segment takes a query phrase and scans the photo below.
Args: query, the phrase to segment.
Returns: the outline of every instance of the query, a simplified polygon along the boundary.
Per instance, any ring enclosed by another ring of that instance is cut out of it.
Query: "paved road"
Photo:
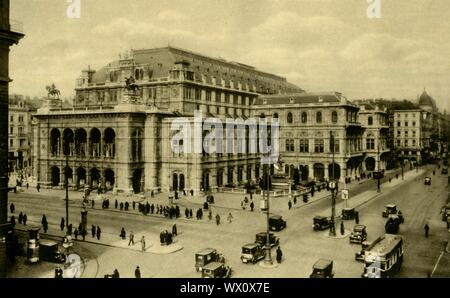
[[[235,270],[235,277],[307,277],[311,271],[312,264],[320,257],[333,259],[336,277],[359,277],[363,269],[363,265],[353,260],[354,253],[359,249],[359,245],[349,245],[348,238],[334,239],[327,237],[327,232],[313,232],[311,226],[314,215],[330,209],[330,203],[327,198],[281,214],[288,220],[288,228],[278,234],[285,257],[284,263],[274,269],[266,269],[256,265],[247,265],[240,262],[240,250],[242,245],[254,241],[255,233],[262,231],[265,225],[265,216],[260,213],[251,213],[247,211],[232,211],[235,219],[231,224],[226,221],[227,210],[221,210],[222,223],[218,226],[213,222],[181,219],[175,220],[153,216],[145,216],[107,210],[89,209],[89,224],[100,225],[104,233],[118,235],[122,225],[128,231],[133,228],[137,237],[143,231],[157,235],[162,229],[169,229],[176,221],[180,234],[176,240],[185,247],[182,251],[168,255],[143,254],[136,251],[78,242],[74,248],[88,260],[84,277],[101,277],[117,268],[123,277],[132,277],[135,266],[140,265],[143,277],[200,277],[193,268],[195,252],[206,247],[214,247],[224,254],[228,262]],[[380,214],[386,203],[396,203],[405,215],[406,221],[401,227],[401,233],[406,239],[404,266],[400,276],[417,277],[433,272],[433,276],[450,276],[448,253],[441,256],[444,240],[449,238],[444,224],[439,218],[439,211],[447,196],[447,185],[446,176],[437,175],[433,177],[432,186],[424,186],[422,177],[404,183],[396,187],[389,187],[388,182],[382,186],[382,195],[359,207],[361,223],[368,225],[369,241],[383,234],[384,220]],[[44,212],[51,223],[51,229],[58,229],[60,217],[65,215],[64,201],[23,193],[10,195],[10,201],[14,202],[17,211],[25,211],[31,220],[38,222]],[[376,181],[370,180],[360,185],[350,187],[350,197],[369,189],[376,190]],[[71,202],[70,215],[75,226],[79,223],[80,216],[78,202]],[[430,238],[425,239],[423,235],[423,225],[427,221],[431,228]],[[346,229],[352,229],[354,222],[346,221]]]

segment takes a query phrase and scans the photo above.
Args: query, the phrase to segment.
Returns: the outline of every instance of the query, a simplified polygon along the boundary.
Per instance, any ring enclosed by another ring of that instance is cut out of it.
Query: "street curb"
[[[110,244],[100,242],[96,242],[88,240],[82,240],[74,239],[72,238],[73,241],[82,243],[86,243],[105,246],[108,247],[118,248],[128,250],[137,251],[135,252],[140,252],[139,250],[131,249],[130,249],[126,247],[117,246]],[[145,252],[155,254],[160,254],[158,255],[165,254],[169,254],[177,252],[183,249],[184,247],[180,245],[177,244],[173,247],[177,246],[175,250],[163,251],[159,251],[159,252],[153,249],[154,250],[150,250],[156,246],[152,245],[148,247],[147,248]],[[59,240],[63,238],[63,236],[60,236],[52,234],[41,234],[43,239],[44,238],[49,237],[50,239],[55,238]]]

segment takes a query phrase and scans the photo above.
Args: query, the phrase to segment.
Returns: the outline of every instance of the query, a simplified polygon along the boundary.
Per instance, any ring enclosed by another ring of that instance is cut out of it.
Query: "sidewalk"
[[[142,230],[138,231],[133,231],[134,235],[134,245],[128,246],[129,238],[129,232],[127,230],[126,239],[121,239],[118,232],[116,236],[115,234],[109,233],[102,230],[100,240],[92,236],[90,227],[88,227],[88,233],[83,241],[81,236],[79,236],[77,241],[72,233],[72,238],[74,242],[83,242],[100,245],[138,251],[143,253],[164,254],[169,254],[174,253],[183,249],[183,246],[179,243],[178,236],[174,236],[172,245],[165,246],[160,244],[159,234],[150,233]],[[40,234],[42,238],[56,238],[61,240],[66,235],[66,231],[61,231],[60,226],[49,221],[49,228],[46,234],[41,227]],[[34,217],[31,217],[27,222],[29,225],[40,226],[40,220],[38,220]],[[143,252],[140,240],[143,235],[145,239],[145,250]],[[73,229],[78,228],[74,226]]]

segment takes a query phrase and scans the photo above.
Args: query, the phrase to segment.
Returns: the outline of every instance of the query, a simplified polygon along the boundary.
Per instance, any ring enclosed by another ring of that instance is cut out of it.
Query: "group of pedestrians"
[[[120,275],[118,270],[116,269],[114,269],[113,273],[111,275],[107,274],[103,277],[108,278],[120,278]],[[141,278],[141,273],[140,268],[141,267],[137,266],[134,272],[135,278]]]
[[[128,237],[129,241],[128,242],[128,246],[133,246],[135,245],[134,236],[135,236],[133,231],[131,230]],[[142,236],[140,241],[141,245],[141,250],[144,252],[146,248],[146,245],[145,236]],[[122,227],[120,232],[119,237],[124,240],[126,239],[126,232],[124,227]]]
[[[10,224],[13,226],[11,227],[15,227],[16,223],[16,218],[14,214],[15,210],[15,206],[12,202],[10,205],[10,211],[11,215],[10,220]],[[27,213],[20,212],[18,216],[18,223],[21,224],[26,225],[28,218],[26,214]]]

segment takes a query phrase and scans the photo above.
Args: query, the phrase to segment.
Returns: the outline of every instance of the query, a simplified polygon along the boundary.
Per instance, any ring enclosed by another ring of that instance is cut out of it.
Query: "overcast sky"
[[[16,46],[12,47],[10,59],[11,92],[34,96],[46,95],[45,86],[53,82],[61,91],[63,97],[73,96],[76,79],[87,65],[97,69],[118,58],[118,54],[129,49],[151,48],[172,45],[215,57],[219,57],[252,65],[259,69],[281,75],[308,91],[341,91],[350,99],[379,97],[416,99],[425,86],[430,95],[435,98],[440,109],[450,110],[450,63],[448,58],[450,51],[450,0],[382,0],[382,19],[369,19],[366,14],[367,0],[116,0],[81,0],[81,19],[71,19],[66,16],[67,0],[11,0],[11,18],[23,21],[26,37]]]

